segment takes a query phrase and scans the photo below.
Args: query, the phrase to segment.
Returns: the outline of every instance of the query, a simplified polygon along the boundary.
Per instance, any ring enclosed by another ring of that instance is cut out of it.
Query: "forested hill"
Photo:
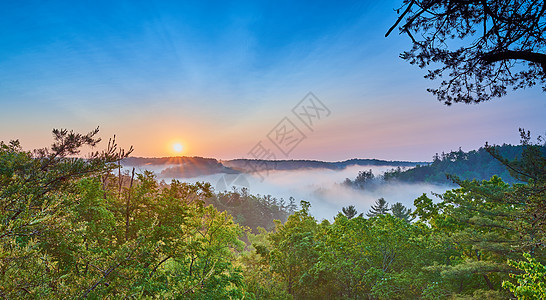
[[[428,165],[418,165],[414,168],[406,170],[399,168],[393,169],[385,173],[383,177],[386,181],[396,180],[406,182],[452,183],[446,176],[446,174],[455,175],[464,180],[469,179],[486,180],[490,179],[493,175],[497,175],[502,178],[505,182],[512,183],[517,182],[509,173],[506,167],[488,153],[484,147],[467,152],[461,150],[438,154],[433,157],[433,163]],[[499,154],[506,159],[513,160],[522,155],[523,146],[516,146],[506,144],[497,147]],[[546,147],[541,147],[543,154],[546,154]]]
[[[189,178],[220,173],[231,174],[238,173],[240,172],[225,166],[217,160],[213,158],[189,157],[179,156],[181,157],[144,158],[140,157],[130,157],[123,160],[122,165],[129,167],[137,167],[154,170],[159,173],[159,177],[166,178]]]
[[[413,167],[419,164],[423,164],[423,162],[395,161],[391,161],[374,159],[353,159],[335,162],[329,162],[313,160],[262,160],[240,159],[233,159],[235,160],[222,161],[223,165],[230,168],[245,171],[252,171],[251,167],[257,163],[263,163],[277,170],[287,170],[310,169],[320,168],[325,169],[340,170],[352,165],[367,166],[390,166],[409,167]]]
[[[374,166],[413,167],[419,164],[429,164],[425,162],[392,161],[373,159],[353,159],[336,162],[329,162],[313,160],[261,160],[239,159],[220,161],[214,158],[190,157],[179,157],[146,158],[138,157],[130,157],[123,160],[122,165],[130,167],[142,167],[146,168],[161,167],[160,177],[179,178],[187,178],[220,173],[225,173],[230,174],[242,172],[251,172],[255,170],[256,166],[266,166],[271,169],[279,170],[324,169],[340,170],[352,165],[369,166]]]

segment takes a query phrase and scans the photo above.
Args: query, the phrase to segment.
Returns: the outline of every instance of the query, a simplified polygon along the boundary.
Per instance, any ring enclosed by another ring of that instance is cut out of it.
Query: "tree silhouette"
[[[343,207],[342,210],[343,214],[349,219],[353,218],[354,217],[358,214],[358,212],[355,208],[354,205],[350,205],[347,207]]]
[[[443,79],[438,89],[427,89],[447,105],[457,102],[477,103],[506,95],[508,86],[516,89],[528,87],[538,84],[546,91],[546,34],[546,5],[543,0],[404,0],[401,8],[397,10],[399,16],[396,22],[387,32],[386,37],[398,26],[401,34],[406,34],[411,38],[413,45],[412,49],[401,54],[401,58],[422,68],[429,68],[431,63],[440,68],[429,70],[425,77],[432,80]]]
[[[387,214],[390,209],[389,210],[389,205],[383,197],[382,197],[375,201],[375,205],[372,205],[371,209],[369,211],[366,215],[371,218],[376,216],[381,215]]]
[[[398,202],[391,206],[391,209],[392,215],[409,223],[414,219],[411,215],[412,210],[405,207],[402,203]]]
[[[343,183],[344,185],[352,187],[356,189],[364,189],[372,182],[375,177],[372,170],[370,169],[371,170],[366,170],[360,171],[354,181],[353,181],[348,178],[347,177]]]

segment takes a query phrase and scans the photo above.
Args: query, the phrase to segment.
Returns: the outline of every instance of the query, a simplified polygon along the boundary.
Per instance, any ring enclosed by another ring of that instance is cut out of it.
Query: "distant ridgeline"
[[[244,172],[252,172],[256,165],[265,165],[272,169],[279,170],[321,169],[341,170],[349,166],[355,165],[366,166],[384,166],[407,167],[413,167],[419,164],[428,164],[424,162],[392,161],[373,159],[353,159],[337,162],[328,162],[312,160],[262,160],[240,159],[221,161],[213,158],[191,157],[174,157],[152,158],[130,157],[122,161],[122,166],[132,167],[147,168],[162,167],[159,176],[165,178],[188,178],[221,173],[234,174]]]
[[[122,163],[124,166],[145,168],[158,167],[163,167],[159,173],[159,177],[164,178],[189,178],[220,173],[233,174],[240,173],[240,172],[225,166],[217,160],[212,158],[192,157],[174,157],[152,158],[130,157],[123,160]]]
[[[433,158],[432,164],[424,165],[418,165],[414,168],[407,170],[397,168],[386,172],[383,176],[384,181],[391,181],[396,180],[406,182],[452,183],[446,176],[446,174],[455,175],[464,180],[470,180],[474,179],[479,180],[489,179],[494,175],[501,177],[503,181],[510,183],[514,183],[518,181],[511,176],[506,167],[488,153],[483,146],[477,150],[473,150],[468,152],[464,152],[460,149],[457,151],[452,151],[448,153],[436,154]],[[516,146],[504,144],[497,147],[500,155],[509,160],[513,160],[517,157],[521,156],[523,146]],[[546,154],[546,147],[542,147],[543,154]]]
[[[221,162],[227,167],[245,172],[252,172],[252,166],[257,163],[262,162],[273,169],[278,170],[290,170],[313,169],[322,169],[341,170],[349,166],[357,165],[362,166],[390,166],[409,167],[413,167],[423,162],[394,161],[390,161],[374,159],[353,159],[337,162],[328,162],[313,160],[262,160],[240,159],[236,159]]]

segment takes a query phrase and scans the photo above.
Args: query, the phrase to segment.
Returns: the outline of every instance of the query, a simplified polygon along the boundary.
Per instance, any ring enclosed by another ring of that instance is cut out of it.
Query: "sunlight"
[[[168,156],[176,157],[186,155],[189,149],[185,140],[180,138],[173,138],[169,140],[164,144],[165,146],[164,151],[165,149],[165,154]]]
[[[172,147],[172,148],[175,153],[179,153],[179,154],[183,152],[184,148],[182,144],[180,143],[174,143]]]

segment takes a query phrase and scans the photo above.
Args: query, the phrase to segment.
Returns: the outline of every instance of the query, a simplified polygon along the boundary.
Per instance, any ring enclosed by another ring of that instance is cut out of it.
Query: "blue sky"
[[[424,90],[436,84],[422,78],[424,71],[397,58],[399,53],[411,47],[409,39],[395,34],[386,39],[383,35],[396,19],[395,9],[401,1],[296,2],[292,1],[207,2],[161,1],[96,1],[71,3],[64,1],[3,2],[0,15],[0,140],[19,139],[27,149],[42,147],[50,143],[51,128],[66,128],[84,132],[100,126],[103,138],[116,134],[122,146],[134,145],[136,156],[172,156],[171,145],[176,142],[185,144],[185,154],[229,159],[248,156],[248,152],[258,141],[267,140],[266,135],[311,90],[333,113],[320,121],[288,158],[339,160],[356,157],[390,159],[429,160],[434,153],[459,148],[469,150],[490,143],[517,143],[519,139],[517,129],[523,127],[543,136],[546,123],[544,94],[537,88],[511,93],[508,97],[478,105],[444,106]]]

